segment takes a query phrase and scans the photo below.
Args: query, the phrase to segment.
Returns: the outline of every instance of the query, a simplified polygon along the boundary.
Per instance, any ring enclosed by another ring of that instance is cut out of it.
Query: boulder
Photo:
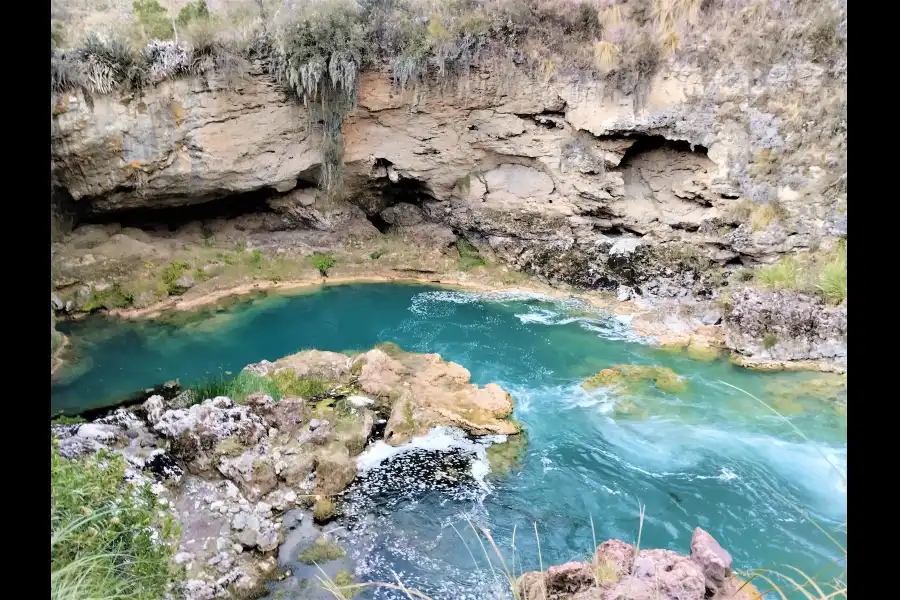
[[[551,595],[568,594],[574,593],[590,586],[595,582],[595,577],[589,564],[575,561],[549,567],[546,578],[548,591]]]
[[[613,592],[613,597],[617,597],[616,591],[636,600],[643,598],[658,600],[703,600],[706,592],[705,577],[699,565],[689,558],[668,550],[654,549],[641,551],[635,559],[631,574],[621,579]],[[642,596],[646,591],[652,591],[654,595]]]
[[[607,563],[614,568],[619,577],[623,576],[631,572],[634,559],[635,551],[634,546],[618,539],[610,539],[600,544],[595,553],[595,562],[598,564]]]
[[[267,428],[263,420],[246,406],[237,406],[227,397],[218,397],[193,406],[188,409],[171,409],[164,412],[153,426],[154,430],[172,441],[172,449],[183,459],[190,470],[200,473],[215,468],[222,442],[226,440],[238,447],[248,447],[254,445],[265,435]],[[156,409],[158,401],[149,408]]]
[[[271,491],[277,486],[277,476],[272,456],[267,452],[268,448],[264,445],[258,445],[234,458],[223,457],[219,460],[218,471],[237,485],[249,501],[255,501]]]
[[[729,553],[707,532],[701,528],[697,527],[692,535],[690,556],[701,568],[705,577],[707,589],[715,591],[723,586],[731,571],[732,559]]]

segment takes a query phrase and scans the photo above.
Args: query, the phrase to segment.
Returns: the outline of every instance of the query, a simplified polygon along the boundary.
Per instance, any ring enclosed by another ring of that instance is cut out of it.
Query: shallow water
[[[846,520],[846,488],[838,471],[846,471],[846,418],[832,404],[812,398],[785,401],[778,393],[814,375],[753,373],[721,361],[701,362],[650,347],[631,332],[626,322],[571,302],[553,301],[527,294],[477,294],[398,284],[364,284],[330,287],[295,297],[268,297],[195,316],[181,316],[182,323],[118,322],[98,318],[62,325],[82,361],[53,384],[51,409],[73,411],[107,404],[138,389],[179,377],[183,384],[306,348],[337,350],[364,349],[389,340],[409,351],[435,352],[470,369],[474,383],[496,382],[511,392],[516,402],[515,417],[524,424],[529,440],[519,465],[507,473],[485,473],[484,450],[462,440],[453,452],[441,440],[416,453],[401,455],[366,470],[348,492],[343,524],[349,531],[348,551],[363,579],[393,581],[392,571],[434,598],[490,598],[491,576],[471,526],[486,527],[506,554],[516,531],[516,570],[539,566],[533,524],[537,522],[543,565],[585,557],[596,540],[618,537],[634,542],[639,524],[639,504],[647,506],[640,546],[688,551],[693,527],[705,527],[730,551],[739,569],[790,564],[813,573],[840,555],[836,547],[804,514],[832,533]],[[609,390],[582,391],[579,381],[599,370],[620,363],[667,366],[688,379],[687,391],[676,395],[649,388],[634,393],[632,414],[614,411],[617,395]],[[806,438],[761,404],[719,381],[738,386],[779,407]],[[378,597],[401,597],[382,589]]]

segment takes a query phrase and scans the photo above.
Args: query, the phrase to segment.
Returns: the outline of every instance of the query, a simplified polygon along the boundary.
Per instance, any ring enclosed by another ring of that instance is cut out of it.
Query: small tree
[[[330,255],[316,252],[312,255],[311,260],[312,264],[320,273],[324,277],[328,277],[328,270],[335,266],[336,263],[334,258]]]

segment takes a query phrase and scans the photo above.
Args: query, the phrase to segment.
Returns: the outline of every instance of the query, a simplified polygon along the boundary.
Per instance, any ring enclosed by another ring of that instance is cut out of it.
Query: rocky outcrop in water
[[[149,484],[182,528],[176,561],[187,569],[181,588],[187,600],[206,600],[247,594],[276,573],[274,553],[283,540],[282,519],[287,510],[313,507],[316,520],[327,520],[337,498],[357,475],[356,458],[380,430],[388,443],[398,445],[439,425],[455,426],[476,435],[519,432],[518,425],[506,420],[512,410],[512,398],[495,383],[482,387],[469,383],[469,373],[458,365],[441,360],[437,354],[417,355],[389,346],[353,356],[330,352],[306,351],[275,361],[248,365],[242,375],[247,385],[276,387],[284,393],[278,401],[261,391],[249,393],[238,405],[229,397],[201,398],[193,389],[167,400],[155,394],[134,412],[122,409],[88,423],[52,426],[62,456],[70,459],[106,449],[122,453],[132,468],[126,476]],[[299,391],[315,382],[316,393],[303,395]]]
[[[729,598],[740,600],[758,600],[762,597],[753,585],[743,582],[732,574],[732,558],[712,536],[699,527],[693,534],[689,557],[667,550],[653,549],[639,550],[633,545],[614,539],[608,540],[599,545],[591,562],[571,562],[551,567],[545,572],[526,572],[517,581],[519,597],[525,600],[612,600],[624,598],[631,600],[722,600]]]
[[[766,291],[750,288],[735,291],[732,297],[732,306],[725,319],[726,344],[750,364],[775,367],[795,361],[826,359],[840,369],[845,369],[847,356],[847,303],[837,307],[825,305],[824,301],[799,293],[788,291]]]

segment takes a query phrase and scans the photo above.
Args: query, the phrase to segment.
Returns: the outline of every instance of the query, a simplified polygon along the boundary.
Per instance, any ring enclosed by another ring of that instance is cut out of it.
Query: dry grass
[[[622,4],[599,0],[457,0],[439,3],[422,0],[404,2],[321,0],[288,6],[274,3],[236,2],[214,5],[209,18],[197,18],[185,25],[174,21],[188,3],[174,0],[161,6],[175,26],[151,31],[177,40],[180,46],[193,52],[217,46],[217,52],[246,59],[256,57],[269,60],[273,72],[290,69],[289,84],[308,98],[327,91],[330,84],[345,91],[356,86],[358,72],[377,64],[389,67],[399,85],[409,85],[429,76],[441,78],[467,70],[472,63],[492,58],[514,59],[518,66],[553,72],[590,71],[626,87],[638,86],[654,73],[662,60],[674,55],[698,55],[708,62],[745,61],[757,66],[794,56],[832,67],[841,62],[846,50],[846,15],[840,2],[731,0],[704,3],[699,0],[630,0]],[[105,38],[120,40],[136,55],[152,39],[142,11],[136,14],[130,3],[113,0],[103,3],[68,0],[54,6],[52,29],[57,47],[79,50],[89,33],[101,33]]]

